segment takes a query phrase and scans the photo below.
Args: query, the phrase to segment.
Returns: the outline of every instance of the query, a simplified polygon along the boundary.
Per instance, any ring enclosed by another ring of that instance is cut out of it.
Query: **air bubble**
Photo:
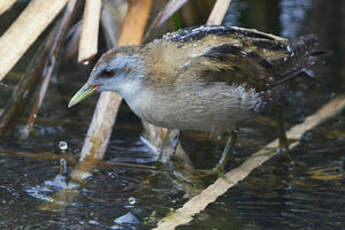
[[[130,205],[134,205],[136,203],[136,199],[134,197],[130,197],[129,199],[128,197],[128,201]]]
[[[68,143],[65,141],[59,141],[58,146],[59,149],[64,152],[65,151],[68,149]]]

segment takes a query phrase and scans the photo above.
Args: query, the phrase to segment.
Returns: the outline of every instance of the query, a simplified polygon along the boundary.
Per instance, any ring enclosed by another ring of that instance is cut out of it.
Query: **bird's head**
[[[80,102],[95,92],[112,91],[119,93],[124,98],[133,96],[139,91],[142,84],[141,79],[147,74],[142,60],[139,53],[140,47],[123,47],[110,50],[101,57],[93,69],[87,82],[72,98],[69,103],[68,108]]]

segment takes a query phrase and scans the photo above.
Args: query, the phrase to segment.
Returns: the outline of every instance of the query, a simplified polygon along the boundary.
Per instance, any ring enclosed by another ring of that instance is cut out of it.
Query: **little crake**
[[[315,49],[317,40],[311,35],[290,41],[257,31],[234,27],[227,28],[222,26],[202,26],[197,28],[189,28],[170,33],[146,45],[115,48],[105,53],[94,67],[87,82],[70,101],[69,107],[73,106],[94,92],[111,91],[119,93],[126,101],[135,114],[144,120],[157,126],[182,130],[193,130],[218,134],[229,133],[238,127],[242,121],[256,114],[270,102],[275,100],[283,89],[288,88],[285,83],[304,72],[314,64],[319,53]]]
[[[192,130],[208,132],[227,133],[236,128],[240,122],[258,112],[282,90],[285,81],[299,74],[315,62],[316,57],[312,54],[316,43],[314,37],[310,36],[295,41],[279,40],[272,36],[257,31],[234,27],[228,28],[220,26],[203,26],[196,28],[189,28],[170,33],[146,45],[115,48],[109,51],[102,56],[91,72],[89,80],[70,101],[69,107],[73,106],[94,92],[111,91],[119,93],[126,101],[132,110],[141,118],[157,126],[185,130]]]

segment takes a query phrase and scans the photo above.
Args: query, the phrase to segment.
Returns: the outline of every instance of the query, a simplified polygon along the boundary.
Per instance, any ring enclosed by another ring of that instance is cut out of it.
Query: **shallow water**
[[[67,206],[61,210],[49,211],[44,210],[50,200],[61,188],[56,180],[60,168],[58,160],[37,159],[16,154],[0,154],[0,229],[148,229],[154,226],[159,219],[182,205],[185,201],[183,188],[167,165],[156,163],[157,155],[141,140],[141,126],[139,121],[126,106],[122,106],[106,155],[106,161],[134,163],[154,167],[150,169],[107,166],[95,168],[93,175],[85,185],[75,185],[79,188],[63,195],[65,200],[70,200]],[[191,224],[177,228],[180,229],[342,229],[345,223],[344,174],[343,158],[345,153],[345,111],[301,137],[301,144],[287,155],[281,154],[267,162],[195,217]],[[339,0],[330,2],[319,0],[283,0],[279,1],[233,0],[230,11],[225,24],[257,28],[261,30],[294,38],[301,34],[314,33],[319,37],[321,47],[335,53],[313,71],[315,75],[323,84],[313,84],[311,80],[305,89],[296,88],[288,92],[289,102],[285,110],[289,127],[301,122],[305,117],[313,113],[324,104],[344,92],[345,68],[345,26],[341,22],[345,22],[345,5]],[[87,78],[88,67],[78,67],[69,65],[63,68],[54,77],[32,133],[26,141],[20,141],[16,138],[26,121],[22,117],[14,138],[0,144],[0,148],[18,152],[39,153],[43,152],[79,155],[97,97],[93,97],[71,109],[67,109],[68,100]],[[230,166],[234,167],[242,162],[251,154],[276,137],[277,131],[272,121],[274,117],[270,111],[266,111],[257,121],[248,123],[241,131],[238,144]],[[188,133],[183,136],[183,144],[197,168],[210,168],[215,164],[222,148],[215,142],[197,134]],[[24,59],[5,80],[6,87],[0,86],[0,109],[4,106],[16,83],[25,65]],[[15,15],[26,1],[19,1],[16,8],[1,17],[1,23],[7,25],[11,14]],[[67,141],[68,148],[64,151],[59,148],[60,141]],[[68,163],[68,171],[72,170],[74,164]],[[217,154],[208,154],[216,150]]]

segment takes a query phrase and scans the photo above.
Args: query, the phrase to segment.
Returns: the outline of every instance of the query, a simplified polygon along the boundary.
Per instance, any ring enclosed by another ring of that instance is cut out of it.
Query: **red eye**
[[[114,74],[114,70],[110,69],[104,69],[102,73],[102,77],[112,77]]]

